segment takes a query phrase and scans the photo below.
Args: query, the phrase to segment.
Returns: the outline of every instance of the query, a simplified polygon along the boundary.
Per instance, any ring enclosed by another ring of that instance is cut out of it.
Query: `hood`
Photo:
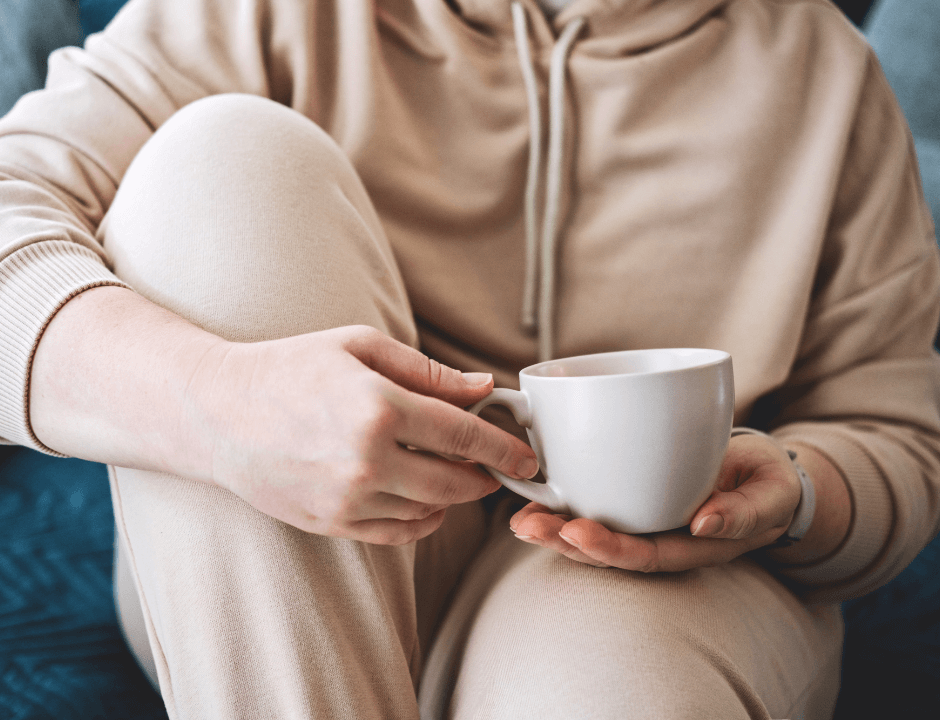
[[[621,56],[637,53],[671,41],[692,30],[699,24],[723,8],[731,0],[575,0],[552,19],[545,18],[535,0],[520,0],[530,16],[543,20],[534,22],[533,33],[535,42],[545,42],[544,32],[557,37],[574,18],[581,16],[586,19],[586,26],[577,45],[577,52],[600,56]],[[512,0],[425,0],[449,5],[467,23],[482,32],[496,36],[513,37]]]

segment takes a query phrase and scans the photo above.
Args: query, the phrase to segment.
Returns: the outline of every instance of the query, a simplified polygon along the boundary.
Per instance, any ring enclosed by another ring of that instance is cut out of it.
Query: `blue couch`
[[[844,652],[843,687],[836,714],[836,720],[857,720],[861,718],[940,718],[940,539],[934,540],[899,577],[877,592],[844,605],[847,630]],[[914,138],[925,194],[932,211],[935,227],[940,228],[940,0],[877,0],[864,23],[864,30],[907,117]]]
[[[125,646],[116,622],[111,585],[113,519],[104,467],[83,461],[55,459],[26,449],[0,446],[0,717],[15,720],[162,720],[168,715]],[[926,548],[903,574],[882,589],[844,606],[847,629],[842,691],[836,719],[940,717],[940,543],[939,539]],[[869,13],[870,1],[842,2],[849,17],[863,25],[884,66],[915,134],[925,187],[936,220],[940,220],[940,0],[880,0]],[[125,0],[8,0],[0,8],[0,102],[1,115],[20,93],[39,85],[45,71],[45,58],[51,48],[80,41],[81,36],[101,29]]]

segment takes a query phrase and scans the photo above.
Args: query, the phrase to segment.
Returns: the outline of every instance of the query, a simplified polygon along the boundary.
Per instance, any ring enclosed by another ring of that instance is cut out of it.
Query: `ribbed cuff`
[[[0,262],[0,436],[14,443],[27,446],[51,455],[61,455],[42,444],[32,431],[29,419],[29,388],[32,360],[41,335],[57,311],[74,296],[90,288],[106,285],[128,287],[112,274],[93,251],[69,241],[42,241],[22,248]]]
[[[894,503],[884,474],[871,456],[849,430],[814,423],[788,426],[774,433],[774,437],[782,442],[803,444],[814,448],[826,457],[842,474],[850,493],[852,504],[852,517],[847,536],[837,550],[825,558],[806,565],[782,566],[779,570],[782,575],[804,586],[838,585],[864,583],[862,575],[884,552],[894,525]]]

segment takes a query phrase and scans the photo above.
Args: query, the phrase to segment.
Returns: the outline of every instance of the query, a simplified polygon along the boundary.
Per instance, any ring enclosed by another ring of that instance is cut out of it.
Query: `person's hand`
[[[602,567],[608,566],[645,572],[676,571],[728,562],[741,555],[774,542],[788,528],[801,496],[801,486],[796,472],[785,451],[769,439],[753,435],[740,435],[731,440],[713,493],[694,515],[688,529],[643,535],[629,535],[610,531],[596,522],[559,515],[536,503],[530,503],[511,518],[510,527],[520,539],[552,549],[580,562]]]
[[[404,544],[430,534],[441,524],[447,506],[482,498],[500,486],[475,463],[485,463],[517,478],[530,477],[539,469],[533,453],[525,443],[459,408],[484,398],[492,389],[491,375],[464,374],[443,365],[369,327],[348,327],[267,342],[244,344],[225,343],[207,354],[192,382],[194,397],[185,422],[212,442],[202,454],[211,464],[211,480],[235,493],[261,511],[306,531],[381,544]],[[434,453],[467,458],[466,462],[445,459]]]

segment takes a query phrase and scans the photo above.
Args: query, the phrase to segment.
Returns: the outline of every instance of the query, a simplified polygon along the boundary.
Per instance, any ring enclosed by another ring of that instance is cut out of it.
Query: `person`
[[[161,692],[172,718],[827,717],[837,694],[842,627],[837,601],[872,590],[898,573],[938,529],[940,477],[937,359],[931,345],[940,306],[940,264],[906,126],[869,47],[827,0],[576,0],[572,3],[493,0],[131,0],[104,33],[52,56],[46,89],[24,97],[0,123],[0,312],[4,313],[0,433],[8,442],[108,463],[121,552],[143,623]],[[684,530],[633,537],[492,494],[498,486],[476,463],[522,478],[536,474],[535,456],[500,417],[492,425],[461,410],[539,359],[622,349],[672,346],[724,348],[735,360],[736,424],[769,433],[733,437],[714,492]],[[816,503],[807,534],[787,548],[780,545],[805,499],[798,468],[809,476]]]

